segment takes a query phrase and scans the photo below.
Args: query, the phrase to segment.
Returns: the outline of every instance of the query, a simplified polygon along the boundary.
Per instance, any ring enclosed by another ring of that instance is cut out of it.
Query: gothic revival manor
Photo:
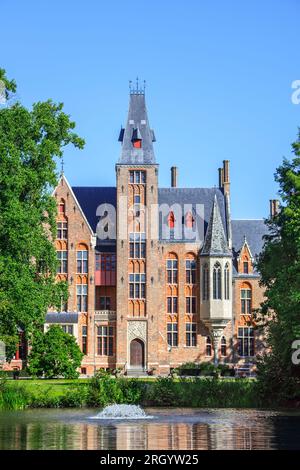
[[[155,158],[154,148],[155,136],[148,119],[144,91],[137,89],[131,90],[127,123],[120,133],[121,154],[116,166],[116,187],[71,187],[63,174],[54,192],[58,207],[56,248],[59,262],[57,278],[67,280],[69,285],[69,299],[60,312],[47,312],[45,328],[52,324],[60,324],[64,330],[75,336],[84,354],[81,373],[91,375],[99,368],[121,368],[128,374],[141,374],[151,371],[157,374],[168,374],[171,369],[183,363],[210,361],[227,363],[236,367],[251,367],[262,344],[252,320],[252,312],[262,301],[263,293],[259,285],[259,274],[255,271],[254,262],[262,247],[266,229],[263,220],[232,220],[230,208],[230,184],[229,161],[224,161],[218,175],[218,188],[177,188],[177,168],[171,168],[171,188],[158,188],[159,166]],[[272,201],[271,207],[275,210],[276,202]]]

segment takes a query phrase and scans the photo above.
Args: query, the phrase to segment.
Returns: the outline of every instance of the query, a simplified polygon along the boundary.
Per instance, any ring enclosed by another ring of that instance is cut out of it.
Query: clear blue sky
[[[274,171],[284,156],[291,157],[291,142],[295,140],[300,120],[300,105],[293,104],[291,83],[300,78],[300,61],[299,30],[300,0],[109,0],[43,0],[2,0],[0,6],[0,66],[7,70],[8,76],[17,80],[19,97],[27,107],[35,101],[51,98],[65,103],[65,110],[76,121],[78,133],[86,139],[86,147],[82,152],[71,149],[66,150],[65,173],[72,185],[110,186],[115,184],[114,165],[121,151],[117,139],[120,126],[125,123],[128,105],[128,80],[138,76],[147,81],[146,95],[150,122],[156,133],[155,152],[160,168],[160,186],[170,185],[169,167],[174,164],[179,167],[179,186],[208,186],[218,184],[217,169],[223,159],[231,159],[232,214],[234,218],[259,218],[268,215],[268,199],[276,197],[277,187],[273,179]]]

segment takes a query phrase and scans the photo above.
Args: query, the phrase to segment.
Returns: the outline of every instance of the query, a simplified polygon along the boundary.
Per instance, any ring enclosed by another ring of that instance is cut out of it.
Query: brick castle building
[[[218,174],[218,188],[177,188],[177,167],[171,167],[171,188],[158,188],[159,165],[156,161],[153,146],[155,135],[149,124],[144,91],[137,88],[131,90],[127,124],[120,132],[121,154],[116,166],[116,187],[71,187],[63,174],[54,192],[58,208],[56,249],[59,262],[57,277],[69,283],[69,299],[60,312],[47,312],[46,328],[52,324],[60,324],[64,330],[75,336],[84,354],[81,373],[91,375],[99,368],[120,368],[129,374],[152,372],[156,374],[168,374],[171,369],[185,362],[223,362],[231,365],[248,367],[255,363],[255,355],[263,347],[252,319],[252,311],[260,306],[263,296],[254,262],[262,247],[266,227],[263,220],[231,220],[229,161],[225,160]],[[271,200],[271,209],[276,211],[276,200]]]

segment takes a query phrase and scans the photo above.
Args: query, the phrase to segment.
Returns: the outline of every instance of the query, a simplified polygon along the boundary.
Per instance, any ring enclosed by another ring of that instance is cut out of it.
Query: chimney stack
[[[229,160],[223,160],[223,173],[222,171],[223,177],[223,183],[224,193],[228,193],[229,195],[230,189],[230,184],[229,165]]]
[[[275,199],[271,199],[270,202],[270,217],[271,219],[277,215],[279,211],[279,200]]]
[[[171,169],[171,187],[177,187],[178,172],[178,168],[174,166],[172,166]]]
[[[218,170],[219,174],[219,189],[222,189],[224,184],[223,168],[219,168]]]

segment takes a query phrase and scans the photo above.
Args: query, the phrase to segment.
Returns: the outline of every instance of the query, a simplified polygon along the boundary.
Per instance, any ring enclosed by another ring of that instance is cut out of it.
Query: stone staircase
[[[146,371],[144,369],[140,368],[141,369],[127,369],[127,376],[130,377],[136,377],[134,378],[143,377],[147,377],[148,375]]]

